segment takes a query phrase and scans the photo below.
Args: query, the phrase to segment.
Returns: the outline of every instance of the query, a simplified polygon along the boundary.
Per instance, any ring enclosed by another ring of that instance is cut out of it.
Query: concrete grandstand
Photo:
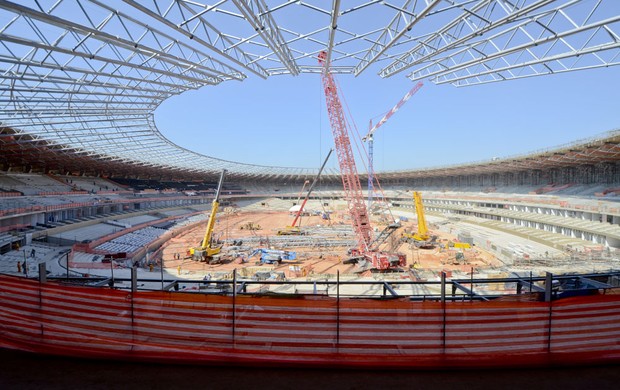
[[[242,208],[270,202],[274,209],[287,209],[305,181],[313,178],[317,169],[252,165],[207,156],[176,146],[161,134],[154,123],[154,112],[163,100],[188,90],[253,76],[264,78],[283,74],[320,73],[316,55],[324,49],[333,73],[357,75],[382,62],[381,77],[388,77],[409,68],[411,81],[427,78],[438,84],[469,85],[616,65],[618,48],[613,33],[579,45],[571,44],[603,29],[611,33],[618,29],[618,16],[609,5],[584,1],[579,6],[567,1],[495,8],[495,1],[474,5],[469,2],[433,1],[425,5],[407,2],[403,9],[372,3],[344,10],[335,2],[332,9],[293,3],[262,13],[238,3],[204,9],[194,2],[179,2],[179,9],[150,8],[145,1],[126,1],[117,10],[99,1],[88,0],[89,7],[79,7],[65,0],[46,10],[36,2],[21,4],[7,2],[0,7],[10,21],[2,28],[3,105],[0,109],[0,228],[3,252],[38,239],[61,245],[125,243],[124,235],[138,239],[134,249],[144,245],[138,231],[193,217],[208,209],[219,172],[225,167],[229,173],[222,197]],[[613,251],[620,247],[620,214],[615,198],[619,188],[620,132],[616,130],[548,150],[457,165],[383,172],[379,174],[385,195],[397,211],[412,212],[411,190],[423,191],[426,208],[439,224],[450,221],[521,237],[559,251]],[[312,199],[339,201],[343,195],[339,172],[327,169]],[[371,11],[386,16],[373,44],[369,45],[364,28],[346,18]],[[276,23],[302,8],[310,24],[317,23],[316,34],[288,30]],[[208,20],[211,14],[238,15],[254,28],[235,44],[230,37],[244,35],[227,22],[217,26]],[[410,34],[418,20],[409,16],[419,15],[442,25],[424,39]],[[404,55],[398,45],[412,42],[435,49],[422,53],[416,44]],[[483,15],[490,25],[470,25],[471,14]],[[437,41],[447,31],[461,38],[453,42]],[[504,256],[516,256],[520,253],[505,247],[494,250]],[[320,27],[319,17],[331,16],[331,28]],[[504,42],[501,37],[514,36],[517,31],[530,33]],[[258,49],[251,43],[253,38],[266,42]],[[284,30],[296,37],[288,40],[281,35]],[[436,61],[433,66],[425,65],[421,58]],[[535,60],[524,58],[538,49]],[[75,44],[57,37],[72,36]],[[547,32],[537,32],[541,24],[547,26]],[[461,42],[472,45],[460,51]],[[514,18],[525,18],[515,26]],[[500,47],[491,53],[486,47]],[[271,26],[264,32],[260,24]]]
[[[155,110],[170,96],[229,81],[308,73],[359,75],[374,67],[383,78],[407,71],[409,80],[463,86],[620,65],[620,14],[611,1],[567,0],[554,1],[454,0],[352,2],[232,0],[211,5],[185,0],[125,0],[113,6],[100,0],[0,2],[0,281],[0,348],[73,356],[141,359],[164,362],[324,365],[357,368],[425,368],[570,364],[585,362],[619,362],[620,250],[620,129],[545,150],[456,165],[378,172],[382,194],[376,205],[356,214],[343,172],[327,168],[309,200],[298,233],[288,234],[291,206],[299,206],[303,187],[318,174],[315,168],[261,165],[224,160],[180,147],[161,134],[155,123]],[[413,191],[421,192],[431,234],[415,240],[414,225],[426,225]],[[326,100],[336,95],[334,84],[324,84]],[[369,173],[348,175],[365,182]],[[402,235],[382,235],[403,228]]]

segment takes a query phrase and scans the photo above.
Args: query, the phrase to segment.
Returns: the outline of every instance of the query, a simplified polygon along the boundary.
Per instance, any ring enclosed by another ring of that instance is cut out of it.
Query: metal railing
[[[268,295],[275,296],[318,295],[333,297],[388,299],[407,298],[414,300],[447,301],[487,301],[503,297],[522,297],[528,300],[548,301],[572,296],[602,294],[620,287],[620,269],[601,273],[554,275],[547,272],[545,276],[516,276],[504,278],[474,278],[458,279],[448,279],[445,272],[440,273],[440,280],[430,281],[408,280],[342,280],[339,271],[334,279],[312,280],[276,280],[278,273],[273,271],[258,275],[251,279],[240,279],[234,269],[230,278],[217,280],[188,280],[164,278],[163,273],[160,279],[138,279],[136,267],[131,269],[131,278],[107,277],[76,277],[68,275],[64,277],[46,277],[45,263],[40,263],[39,268],[39,279],[42,283],[50,281],[96,287],[106,286],[113,288],[134,291],[171,291],[209,294],[232,295]]]

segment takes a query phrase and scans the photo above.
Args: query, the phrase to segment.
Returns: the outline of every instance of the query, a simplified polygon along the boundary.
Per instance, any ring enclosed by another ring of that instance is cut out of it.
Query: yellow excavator
[[[417,233],[403,233],[402,237],[404,241],[411,242],[416,243],[414,244],[428,245],[431,238],[431,236],[429,235],[424,212],[424,208],[421,196],[419,192],[415,191],[413,194],[413,198],[418,222]]]
[[[219,199],[223,182],[227,170],[223,170],[220,177],[219,182],[215,196],[213,200],[210,215],[208,219],[207,226],[204,237],[199,248],[190,248],[188,251],[189,256],[194,260],[201,261],[211,261],[213,257],[219,254],[221,250],[221,246],[212,246],[212,236],[217,213],[219,206]]]

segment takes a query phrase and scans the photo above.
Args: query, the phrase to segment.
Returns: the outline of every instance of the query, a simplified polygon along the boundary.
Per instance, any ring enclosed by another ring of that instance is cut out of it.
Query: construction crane
[[[374,150],[374,138],[373,136],[377,129],[380,127],[395,113],[423,86],[423,82],[419,82],[373,127],[372,120],[370,120],[369,127],[369,132],[361,140],[368,143],[368,207],[370,210],[373,199],[374,193],[374,156],[373,158]]]
[[[307,193],[291,225],[277,232],[278,235],[299,235],[303,234],[300,227],[296,226],[299,219],[300,222],[300,217],[304,210],[304,208],[311,194],[314,187],[318,181],[323,170],[333,150],[334,149],[330,149],[324,161],[312,183],[309,188]]]
[[[426,222],[423,203],[421,196],[418,191],[413,192],[413,196],[418,222],[417,233],[413,238],[419,241],[427,241],[430,237],[428,233],[428,228]]]
[[[212,236],[216,218],[216,216],[219,206],[219,199],[223,182],[227,170],[222,170],[215,196],[212,202],[211,210],[203,240],[202,240],[199,248],[190,248],[188,251],[189,256],[194,260],[203,261],[208,261],[220,253],[221,247],[212,246]]]
[[[295,204],[298,205],[300,201],[301,197],[301,195],[306,187],[306,185],[310,184],[309,180],[305,180],[301,190],[300,191],[298,195],[298,196],[297,200]]]
[[[318,55],[319,63],[322,67],[322,82],[326,99],[326,103],[342,178],[344,193],[353,227],[358,240],[358,247],[349,252],[356,258],[370,263],[373,268],[383,270],[406,265],[406,258],[405,254],[382,252],[372,246],[373,240],[373,234],[368,215],[368,211],[364,202],[359,178],[355,163],[348,132],[349,126],[345,118],[335,81],[329,70],[330,66],[326,61],[327,53],[323,51]]]
[[[424,208],[421,196],[419,192],[415,191],[413,194],[413,198],[418,222],[417,233],[412,234],[408,233],[404,233],[402,236],[405,241],[412,242],[420,246],[432,245],[431,238],[428,229],[425,217]]]

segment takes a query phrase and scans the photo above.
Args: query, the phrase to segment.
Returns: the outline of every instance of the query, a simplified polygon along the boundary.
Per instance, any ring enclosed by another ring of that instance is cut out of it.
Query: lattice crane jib
[[[378,128],[382,126],[395,113],[416,93],[422,88],[423,84],[420,80],[390,111],[384,115],[382,119],[373,126],[372,125],[372,120],[370,121],[369,132],[362,139],[362,141],[368,142],[368,208],[371,209],[371,206],[375,192],[374,189],[374,156],[374,134]]]
[[[335,81],[329,70],[329,64],[325,63],[327,53],[322,51],[319,55],[319,64],[323,66],[322,79],[328,113],[332,130],[340,168],[344,192],[353,226],[359,241],[359,246],[362,252],[368,252],[369,244],[372,240],[372,229],[369,222],[368,212],[363,199],[362,191],[348,132],[349,127],[345,117]]]

